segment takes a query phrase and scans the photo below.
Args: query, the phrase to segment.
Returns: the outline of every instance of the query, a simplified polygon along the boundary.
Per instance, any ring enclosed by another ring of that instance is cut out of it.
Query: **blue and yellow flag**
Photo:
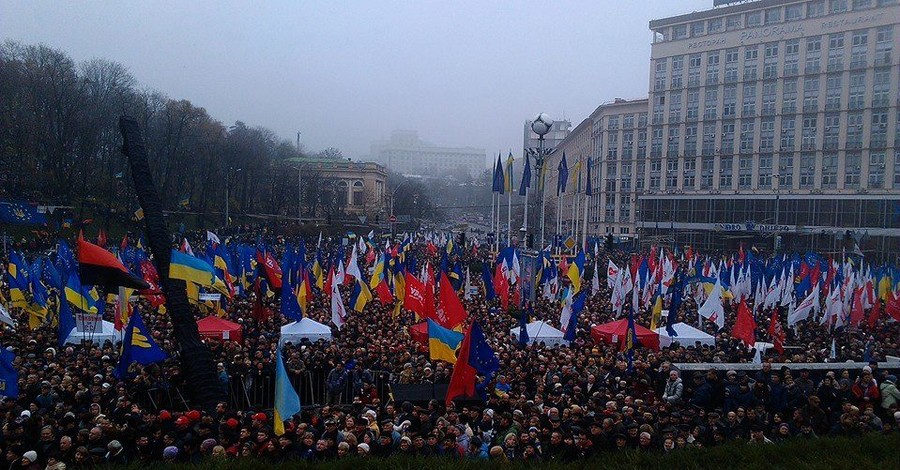
[[[15,357],[14,353],[4,348],[0,348],[0,396],[4,396],[13,399],[18,398],[19,393],[18,386],[18,374],[13,365]]]
[[[144,325],[139,313],[135,310],[130,318],[129,323],[124,333],[124,338],[122,344],[122,351],[120,360],[114,372],[114,376],[120,379],[128,377],[128,370],[132,363],[136,362],[142,365],[147,365],[165,360],[168,356],[155,342],[147,331]]]
[[[530,160],[527,154],[523,155],[524,161],[524,166],[522,178],[519,189],[519,196],[525,196],[527,192],[531,185],[531,173]]]
[[[90,291],[84,289],[76,272],[74,272],[69,275],[65,289],[65,296],[66,300],[80,310],[91,313],[97,313],[96,299],[92,296]]]
[[[568,268],[567,276],[571,281],[573,289],[573,294],[577,294],[581,289],[582,280],[584,271],[585,255],[583,251],[580,251]]]
[[[214,269],[210,264],[198,258],[194,257],[173,249],[171,253],[171,258],[169,270],[169,276],[174,279],[178,279],[193,282],[199,285],[209,287],[213,286],[216,278]]]
[[[296,391],[290,382],[282,357],[281,348],[279,347],[276,354],[276,370],[274,414],[273,425],[275,434],[279,436],[285,434],[284,421],[290,418],[301,411],[301,406],[299,397]]]
[[[21,254],[15,251],[11,251],[9,255],[9,261],[7,275],[7,280],[10,292],[10,298],[13,307],[26,308],[28,304],[24,293],[29,291],[28,268]]]
[[[354,287],[351,294],[350,303],[356,312],[362,312],[368,302],[374,299],[371,292],[363,279],[357,279],[354,284]]]
[[[464,337],[464,334],[442,327],[431,319],[427,319],[429,340],[429,352],[431,360],[442,360],[450,363],[455,364],[457,360],[456,353]]]
[[[45,214],[38,212],[37,207],[26,202],[18,201],[0,201],[0,222],[12,224],[29,224],[42,225],[47,223],[47,219]]]

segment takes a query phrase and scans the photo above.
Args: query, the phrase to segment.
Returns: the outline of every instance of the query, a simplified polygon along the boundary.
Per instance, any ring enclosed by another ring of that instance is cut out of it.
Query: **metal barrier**
[[[265,409],[274,407],[275,379],[272,375],[254,376],[231,376],[228,388],[228,398],[229,406],[233,409],[246,409],[250,408]],[[305,406],[319,406],[325,404],[327,400],[327,377],[328,371],[305,371],[299,375],[292,375],[289,380],[299,395],[301,404]],[[391,393],[390,384],[392,380],[392,374],[387,371],[371,371],[371,380],[365,382],[374,385],[377,395],[383,402],[389,400]],[[361,389],[358,385],[355,391],[352,375],[349,375],[339,399],[338,404],[350,404]]]

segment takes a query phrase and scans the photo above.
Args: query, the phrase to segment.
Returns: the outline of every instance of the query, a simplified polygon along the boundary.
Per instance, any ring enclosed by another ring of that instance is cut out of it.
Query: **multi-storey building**
[[[649,28],[655,33],[651,51],[649,106],[650,117],[647,186],[639,198],[639,230],[643,236],[680,237],[678,243],[693,243],[712,248],[732,245],[741,240],[752,242],[776,233],[798,248],[838,249],[848,235],[868,234],[863,244],[876,251],[897,247],[900,242],[900,164],[898,114],[900,38],[900,3],[896,0],[816,0],[796,1],[758,0],[652,21]]]
[[[643,110],[648,119],[646,128],[636,127],[633,167],[628,167],[623,159],[611,168],[612,138],[622,153],[626,136],[613,137],[609,130],[592,151],[602,169],[600,190],[589,208],[598,217],[588,225],[588,235],[637,233],[641,240],[689,244],[709,249],[731,248],[743,242],[772,247],[774,239],[783,240],[785,249],[841,250],[852,236],[864,251],[883,253],[900,247],[900,112],[898,93],[900,82],[900,0],[755,0],[650,22],[653,35],[648,99]],[[622,197],[633,204],[630,225],[623,215]],[[559,150],[573,147],[574,134],[558,145]],[[598,116],[586,119],[594,126]],[[630,168],[633,177],[623,177]]]
[[[398,130],[391,133],[390,139],[383,141],[376,141],[371,144],[371,160],[379,163],[394,171],[402,173],[426,176],[439,176],[467,174],[472,177],[480,176],[487,168],[485,150],[471,147],[442,147],[420,140],[417,133],[413,131]]]
[[[386,215],[388,198],[386,192],[387,171],[383,166],[369,162],[357,162],[341,159],[319,158],[296,158],[289,160],[299,167],[299,178],[304,188],[301,198],[305,216],[316,217],[366,216],[375,221]]]

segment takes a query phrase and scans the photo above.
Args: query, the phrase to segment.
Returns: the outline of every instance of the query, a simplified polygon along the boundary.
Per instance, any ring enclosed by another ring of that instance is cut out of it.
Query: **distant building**
[[[365,216],[375,220],[386,214],[387,206],[386,184],[387,172],[383,166],[369,162],[354,162],[342,159],[318,158],[304,158],[290,160],[300,166],[300,178],[304,188],[302,197],[305,216],[321,218],[328,216],[339,218],[344,215],[354,217]]]
[[[427,176],[442,176],[462,172],[474,177],[484,172],[486,168],[486,154],[484,149],[468,147],[442,147],[420,140],[416,131],[396,130],[391,135],[389,140],[372,142],[370,159],[381,164],[393,171],[405,174],[411,174]]]
[[[568,136],[572,125],[570,120],[563,119],[554,122],[549,132],[544,137],[544,148],[547,150],[552,150]],[[529,120],[525,122],[523,130],[523,152],[530,148],[539,148],[539,136],[530,129],[533,121]]]

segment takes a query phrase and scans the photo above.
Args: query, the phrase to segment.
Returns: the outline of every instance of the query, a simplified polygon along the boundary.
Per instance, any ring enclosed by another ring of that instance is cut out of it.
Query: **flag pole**
[[[556,234],[554,240],[554,244],[559,241],[555,238],[558,237],[561,231],[561,200],[562,196],[558,189],[557,198],[557,219]],[[556,245],[556,251],[558,255],[560,252],[560,247]]]
[[[495,211],[494,213],[495,205],[495,201],[497,193],[493,191],[492,192],[491,214],[491,232],[492,232],[496,235],[496,231],[494,227],[495,223]]]
[[[508,207],[507,216],[508,214],[507,221],[508,224],[507,229],[507,246],[511,246],[511,203],[512,189],[510,186],[508,193]],[[511,174],[510,179],[511,181]],[[511,172],[511,166],[510,169]]]
[[[525,199],[523,221],[523,234],[527,239],[528,229],[528,218],[529,196],[529,191],[530,181],[528,186],[525,187]],[[522,243],[526,248],[533,248],[533,246],[531,247],[526,246],[526,240],[523,240]]]
[[[586,244],[587,235],[588,229],[588,222],[589,204],[591,196],[585,194],[584,199],[584,216],[582,230],[582,242],[581,244],[584,250],[587,251]]]

